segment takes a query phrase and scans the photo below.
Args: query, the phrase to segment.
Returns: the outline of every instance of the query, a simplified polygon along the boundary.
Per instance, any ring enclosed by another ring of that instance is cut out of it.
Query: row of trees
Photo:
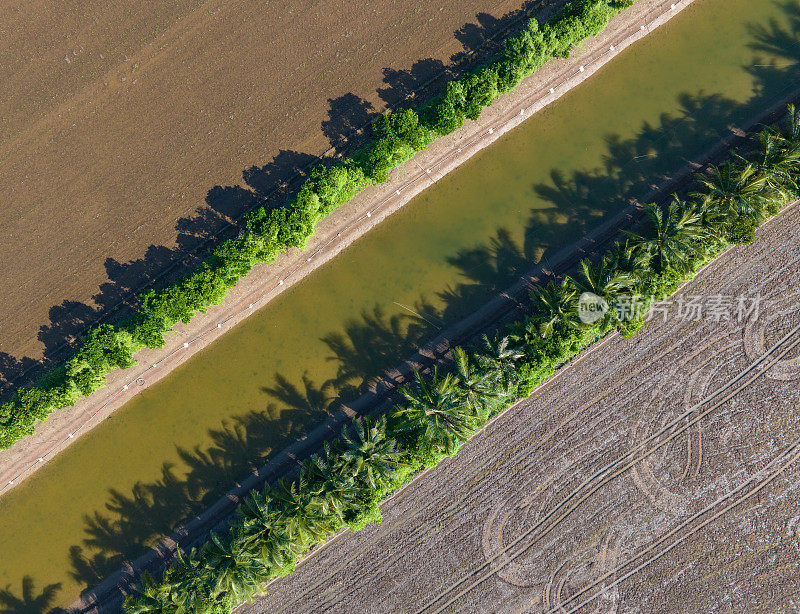
[[[632,4],[634,0],[575,0],[542,27],[533,19],[520,34],[506,39],[497,57],[468,75],[448,83],[443,93],[418,110],[406,109],[384,115],[374,124],[372,140],[358,152],[333,166],[319,166],[312,171],[295,197],[284,206],[272,209],[261,207],[246,216],[246,231],[218,246],[207,262],[169,287],[157,291],[149,290],[139,295],[136,315],[119,324],[97,326],[86,335],[79,350],[66,364],[48,375],[34,387],[20,389],[15,397],[0,405],[0,448],[7,448],[16,440],[31,433],[36,422],[102,387],[106,376],[113,370],[133,366],[135,353],[144,347],[155,348],[163,346],[165,337],[178,322],[187,323],[195,314],[221,302],[230,288],[257,264],[270,262],[287,248],[303,248],[321,219],[349,200],[366,186],[387,181],[391,170],[425,147],[436,138],[448,134],[462,125],[465,118],[476,119],[485,107],[553,57],[566,57],[575,45],[602,30],[613,15]]]
[[[641,327],[643,314],[624,320],[612,309],[590,325],[578,319],[576,301],[580,293],[592,292],[612,305],[623,293],[660,296],[668,294],[729,244],[751,242],[757,227],[784,204],[800,197],[800,115],[790,106],[788,123],[783,129],[767,128],[760,133],[760,149],[748,159],[738,156],[698,177],[699,190],[684,201],[676,198],[664,208],[651,204],[644,206],[650,224],[643,233],[631,233],[596,262],[582,261],[575,275],[534,291],[530,314],[500,334],[470,349],[454,348],[451,367],[444,372],[435,367],[427,377],[418,372],[413,383],[401,389],[402,400],[388,416],[365,418],[345,429],[340,439],[304,464],[298,476],[250,495],[243,503],[225,536],[213,535],[205,545],[180,556],[159,582],[145,574],[138,592],[126,601],[127,614],[229,612],[234,606],[263,593],[268,580],[291,573],[299,556],[345,527],[355,531],[380,518],[379,502],[422,468],[435,466],[445,455],[451,455],[492,416],[527,394],[565,362],[614,328],[626,335]]]

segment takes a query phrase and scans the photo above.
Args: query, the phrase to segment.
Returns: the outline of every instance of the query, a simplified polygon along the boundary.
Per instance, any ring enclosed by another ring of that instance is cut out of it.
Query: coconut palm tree
[[[601,298],[606,302],[606,308],[616,305],[616,299],[627,292],[631,292],[631,288],[635,285],[635,277],[631,274],[615,268],[607,257],[603,257],[596,265],[586,259],[580,262],[578,275],[574,278],[569,276],[569,281],[580,295],[587,293]],[[619,314],[619,309],[613,308],[604,314],[604,318],[613,318]]]
[[[294,560],[303,550],[302,545],[291,537],[284,524],[280,522],[280,516],[273,508],[268,494],[263,495],[252,495],[246,498],[238,512],[240,520],[238,536],[242,546],[266,565],[271,568],[280,568]]]
[[[438,370],[435,366],[430,381],[423,378],[419,371],[415,371],[415,385],[405,386],[399,390],[408,403],[394,415],[407,417],[407,425],[404,430],[422,430],[422,436],[429,444],[449,452],[458,443],[465,440],[471,432],[470,411],[459,398],[456,378],[451,372],[442,377],[438,374]]]
[[[394,439],[387,436],[387,423],[384,415],[376,419],[365,417],[362,423],[354,420],[351,431],[344,430],[342,434],[342,447],[341,460],[346,472],[353,476],[356,481],[372,489],[384,488],[394,475],[397,467],[400,463],[401,452],[396,449]]]
[[[712,166],[707,175],[699,177],[699,182],[708,190],[704,197],[708,199],[709,205],[714,208],[722,215],[728,218],[733,217],[747,217],[759,222],[765,220],[764,205],[764,190],[766,186],[766,179],[754,163],[743,160],[739,165],[729,161],[725,162],[722,166]]]
[[[585,259],[580,262],[578,275],[574,278],[569,277],[570,282],[579,294],[586,293],[592,293],[610,302],[621,293],[628,291],[634,282],[634,278],[631,274],[615,268],[607,258],[602,258],[596,265]]]
[[[787,108],[787,117],[781,126],[778,129],[770,127],[767,130],[779,138],[782,142],[782,147],[786,150],[793,149],[800,145],[800,113],[792,103]]]
[[[755,164],[758,171],[765,179],[765,195],[772,200],[776,200],[778,207],[798,194],[798,183],[797,179],[800,168],[800,146],[786,147],[783,139],[777,131],[764,130],[758,135],[761,142],[761,148]]]
[[[550,336],[556,328],[561,325],[567,328],[579,328],[582,324],[578,314],[575,290],[566,278],[560,283],[549,282],[545,287],[538,287],[531,293],[532,305],[532,313],[530,320],[538,329],[541,336],[546,337]]]
[[[247,550],[243,549],[237,536],[222,538],[211,531],[210,540],[204,545],[203,553],[209,575],[213,580],[212,593],[215,597],[222,595],[229,598],[235,604],[247,601],[262,589],[269,576],[269,570],[267,566]]]
[[[180,610],[179,607],[170,595],[169,587],[155,581],[150,573],[145,571],[141,577],[135,593],[130,595],[125,599],[124,606],[126,614],[176,614],[187,610]]]
[[[177,606],[177,611],[181,613],[200,614],[206,612],[211,601],[211,586],[213,582],[200,552],[193,548],[186,554],[179,549],[175,552],[177,563],[166,571],[162,580],[162,584],[168,592],[170,600]]]
[[[646,278],[649,272],[649,260],[648,256],[630,244],[629,240],[627,239],[622,242],[616,242],[612,248],[608,251],[604,258],[607,266],[611,269],[619,271],[626,275],[630,279],[631,283],[630,290],[634,293],[641,281]]]
[[[512,345],[510,337],[497,334],[490,339],[487,335],[483,336],[481,345],[476,348],[475,355],[476,360],[482,369],[484,369],[491,383],[505,393],[516,383],[516,362],[524,356],[524,352],[518,347]]]
[[[303,545],[323,539],[334,531],[336,527],[335,519],[325,514],[322,509],[323,505],[319,496],[311,489],[305,477],[301,474],[298,478],[291,482],[281,479],[271,492],[280,520],[290,538]]]
[[[731,219],[730,212],[720,210],[716,199],[708,194],[697,192],[691,194],[693,210],[698,217],[698,223],[707,233],[709,237],[714,237],[721,238],[725,236],[725,227],[729,224]]]
[[[480,364],[475,360],[461,347],[457,347],[452,350],[452,355],[455,365],[455,370],[458,380],[461,397],[473,415],[482,415],[492,400],[499,398],[502,394],[491,380],[491,374],[484,369],[480,368]]]
[[[707,236],[707,231],[700,225],[700,216],[692,209],[687,207],[676,198],[670,204],[665,213],[657,204],[644,204],[644,210],[651,223],[651,227],[647,233],[643,235],[625,231],[629,238],[631,246],[647,256],[652,267],[659,274],[671,269],[686,269],[691,257],[696,254],[703,239]]]
[[[324,451],[322,455],[313,455],[303,467],[303,474],[307,482],[309,490],[317,496],[320,509],[325,516],[334,517],[340,521],[344,518],[344,514],[355,498],[359,494],[359,490],[355,484],[353,476],[345,470],[339,454],[330,447],[327,441],[324,446]]]
[[[498,333],[491,337],[484,335],[479,346],[474,348],[473,355],[479,367],[486,373],[489,383],[502,394],[507,394],[509,390],[517,382],[517,361],[526,354],[518,345],[513,343],[510,336],[502,336]]]

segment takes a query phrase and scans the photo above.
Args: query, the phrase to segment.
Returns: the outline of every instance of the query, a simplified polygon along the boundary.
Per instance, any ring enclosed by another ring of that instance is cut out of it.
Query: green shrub
[[[749,244],[755,240],[755,232],[759,225],[757,221],[751,218],[737,217],[726,229],[726,239],[730,242],[736,244]]]
[[[429,104],[423,111],[421,117],[425,126],[439,136],[448,135],[462,126],[465,115],[464,111],[465,99],[464,87],[461,81],[451,81],[446,84],[444,91]]]

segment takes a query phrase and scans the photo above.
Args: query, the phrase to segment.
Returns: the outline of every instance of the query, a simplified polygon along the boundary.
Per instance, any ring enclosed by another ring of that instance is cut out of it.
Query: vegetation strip
[[[676,197],[668,206],[644,205],[650,228],[641,234],[626,231],[627,239],[614,245],[598,262],[581,261],[577,274],[533,291],[531,313],[492,339],[485,337],[480,347],[453,350],[454,370],[442,374],[435,367],[428,378],[417,372],[415,384],[400,389],[404,399],[391,415],[354,421],[337,442],[310,458],[293,481],[283,480],[247,497],[225,535],[215,535],[199,549],[177,553],[177,563],[167,570],[160,582],[144,573],[138,593],[126,599],[125,609],[129,614],[151,612],[229,612],[237,605],[264,593],[266,582],[292,572],[299,557],[346,527],[354,531],[381,520],[380,503],[422,469],[436,466],[443,458],[452,454],[491,418],[525,396],[554,373],[558,367],[614,330],[627,337],[640,329],[651,301],[669,296],[700,268],[732,245],[752,242],[756,229],[786,203],[800,198],[800,116],[791,105],[787,125],[782,129],[766,128],[759,134],[760,148],[747,159],[738,155],[696,177],[701,189],[683,201]],[[588,299],[600,308],[593,322],[579,309]],[[633,312],[625,306],[632,297],[643,307]]]
[[[317,166],[293,199],[283,207],[267,210],[264,206],[246,215],[246,228],[239,236],[222,243],[198,270],[183,277],[174,285],[158,291],[148,290],[139,296],[137,313],[119,324],[102,324],[90,330],[75,354],[66,364],[45,376],[37,385],[19,389],[13,398],[0,405],[0,448],[8,448],[18,439],[31,433],[36,423],[57,409],[73,405],[78,399],[103,387],[105,376],[116,369],[134,366],[134,354],[141,349],[163,347],[165,335],[179,322],[188,322],[195,314],[222,302],[228,290],[257,264],[271,262],[284,249],[304,247],[318,222],[366,187],[387,181],[390,171],[435,140],[461,127],[465,118],[477,119],[483,108],[554,57],[567,57],[572,49],[589,36],[599,33],[615,13],[632,4],[634,0],[583,0],[570,4],[542,26],[532,19],[521,34],[507,38],[498,56],[464,77],[449,82],[443,93],[418,110],[404,109],[383,116],[373,125],[373,140],[351,156],[330,167]]]

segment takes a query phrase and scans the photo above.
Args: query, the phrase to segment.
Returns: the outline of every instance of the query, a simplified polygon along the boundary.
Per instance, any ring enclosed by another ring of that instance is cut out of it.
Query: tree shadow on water
[[[336,392],[336,401],[345,401],[364,393],[378,378],[382,377],[387,369],[392,369],[412,354],[423,340],[442,327],[436,322],[441,322],[441,314],[422,296],[413,306],[397,305],[406,312],[387,316],[383,306],[375,305],[371,311],[364,310],[358,319],[351,319],[344,324],[342,331],[330,332],[321,338],[332,353],[327,359],[338,363],[337,374],[330,382]]]
[[[155,546],[163,535],[171,533],[204,510],[241,479],[262,465],[276,452],[307,434],[344,401],[352,398],[371,380],[407,357],[429,331],[431,325],[417,323],[414,316],[387,316],[378,308],[346,323],[342,331],[326,335],[324,341],[331,350],[331,360],[339,360],[341,366],[334,378],[317,383],[306,372],[291,376],[276,373],[273,382],[261,389],[268,399],[262,411],[252,411],[225,421],[220,427],[211,431],[209,444],[188,449],[178,448],[179,464],[164,463],[159,480],[135,484],[129,492],[112,489],[104,508],[84,516],[84,538],[70,549],[71,577],[85,586],[94,586],[108,575]],[[358,348],[365,351],[372,361],[359,361]],[[417,309],[426,310],[424,305],[416,304]]]
[[[753,50],[781,60],[797,63],[800,59],[800,2],[796,0],[776,3],[782,10],[786,19],[786,25],[775,19],[771,19],[768,25],[758,24],[752,24],[748,26],[748,33],[754,41],[749,46]]]
[[[0,614],[57,614],[65,611],[52,605],[61,587],[60,583],[46,585],[40,593],[36,594],[34,579],[27,575],[22,578],[21,589],[19,596],[12,592],[10,586],[0,590]]]

